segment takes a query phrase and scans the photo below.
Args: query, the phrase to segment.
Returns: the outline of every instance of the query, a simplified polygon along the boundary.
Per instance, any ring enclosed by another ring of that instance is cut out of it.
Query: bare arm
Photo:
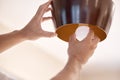
[[[75,35],[72,36],[69,41],[69,45],[68,52],[69,58],[67,63],[64,69],[53,78],[52,80],[80,80],[80,71],[82,67],[82,65],[86,63],[89,58],[91,57],[94,52],[94,51],[97,46],[98,41],[99,43],[99,38],[95,36],[92,30],[91,30],[87,37],[87,38],[82,41],[80,41],[76,40]]]
[[[7,34],[1,35],[0,36],[0,53],[13,46],[16,44],[17,44],[25,40],[21,34],[19,34],[19,31],[14,31],[12,32]]]
[[[75,58],[74,57],[70,57],[66,65],[62,71],[60,72],[53,78],[50,80],[80,80],[80,76],[79,78],[80,74],[80,70],[82,66],[80,62]]]
[[[36,14],[31,20],[22,30],[14,31],[10,33],[2,35],[0,35],[0,53],[4,51],[17,44],[26,40],[35,40],[41,37],[51,37],[55,35],[55,33],[51,32],[49,32],[42,30],[41,25],[40,25],[42,21],[52,18],[50,17],[43,18],[44,13],[50,10],[48,7],[50,5],[51,1],[52,0],[48,0],[50,1],[40,6]]]

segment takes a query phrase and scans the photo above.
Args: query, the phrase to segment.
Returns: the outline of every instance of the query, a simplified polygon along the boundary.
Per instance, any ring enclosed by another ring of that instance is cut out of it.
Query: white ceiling
[[[113,22],[109,33],[107,39],[100,43],[99,44],[95,52],[95,53],[88,63],[87,65],[89,66],[91,64],[96,64],[103,65],[107,67],[120,67],[120,35],[119,37],[120,31],[119,32],[120,26],[120,4],[120,0],[114,0],[116,8],[115,13],[113,20]],[[40,4],[41,4],[47,1],[48,0],[0,0],[0,21],[1,23],[6,25],[14,30],[23,28],[30,20],[35,13]],[[61,61],[66,62],[67,58],[67,43],[63,41],[62,41],[56,37],[54,38],[50,38],[52,39],[47,38],[43,38],[38,40],[34,42],[31,42],[36,46],[42,47],[41,48],[49,53],[54,56],[61,60]],[[44,22],[42,25],[45,30],[54,31],[54,27],[52,23],[52,21],[47,21],[49,22]],[[46,15],[50,15],[48,12]]]

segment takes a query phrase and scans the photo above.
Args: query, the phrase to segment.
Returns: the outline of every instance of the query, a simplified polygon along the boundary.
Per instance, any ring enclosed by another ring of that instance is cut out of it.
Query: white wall
[[[0,68],[7,72],[9,72],[13,77],[16,76],[23,80],[48,80],[58,72],[62,67],[63,63],[56,58],[50,55],[46,52],[41,49],[41,48],[34,45],[31,42],[27,41],[25,42],[24,42],[4,52],[0,55]],[[8,29],[4,27],[3,26],[5,25],[0,25],[1,26],[3,27],[0,27],[0,32],[4,33],[5,32],[10,32],[6,30]]]
[[[67,59],[67,53],[66,47],[67,49],[67,43],[65,43],[56,38],[52,38],[54,39],[41,39],[37,41],[39,42],[29,42],[27,41],[20,44],[8,50],[2,54],[0,56],[0,67],[2,70],[11,74],[11,76],[17,76],[17,77],[22,79],[23,80],[49,80],[49,79],[63,68],[65,63]],[[88,63],[83,68],[81,74],[81,80],[120,80],[120,54],[119,56],[120,50],[119,52],[120,46],[120,39],[119,35],[120,33],[119,29],[120,24],[119,23],[120,19],[119,17],[120,11],[119,0],[116,0],[116,10],[114,20],[109,34],[107,39],[103,42],[99,44],[97,49],[95,53]],[[15,29],[19,29],[25,26],[29,21],[35,13],[40,4],[41,4],[48,0],[44,0],[46,1],[40,0],[0,0],[0,33],[8,32],[13,30]]]

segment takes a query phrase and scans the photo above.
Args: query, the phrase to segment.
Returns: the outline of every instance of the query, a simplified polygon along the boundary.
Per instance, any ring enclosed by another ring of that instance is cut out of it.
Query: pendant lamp
[[[54,18],[54,22],[56,30],[56,34],[57,33],[59,38],[63,40],[68,42],[69,41],[69,37],[74,33],[75,33],[76,29],[81,26],[87,26],[94,31],[94,32],[100,39],[102,41],[106,38],[111,26],[112,18],[114,10],[114,4],[112,0],[53,0],[52,3],[52,14]]]

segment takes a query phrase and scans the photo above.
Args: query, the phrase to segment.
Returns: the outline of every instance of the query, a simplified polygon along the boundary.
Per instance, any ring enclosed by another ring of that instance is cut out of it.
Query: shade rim
[[[64,41],[68,42],[69,41],[69,37],[74,33],[75,33],[76,29],[81,26],[87,26],[94,31],[94,32],[100,39],[100,41],[103,41],[107,36],[106,32],[101,28],[100,27],[100,26],[88,24],[82,23],[73,23],[71,24],[67,24],[60,26],[56,29],[56,33],[59,34],[57,36]]]

